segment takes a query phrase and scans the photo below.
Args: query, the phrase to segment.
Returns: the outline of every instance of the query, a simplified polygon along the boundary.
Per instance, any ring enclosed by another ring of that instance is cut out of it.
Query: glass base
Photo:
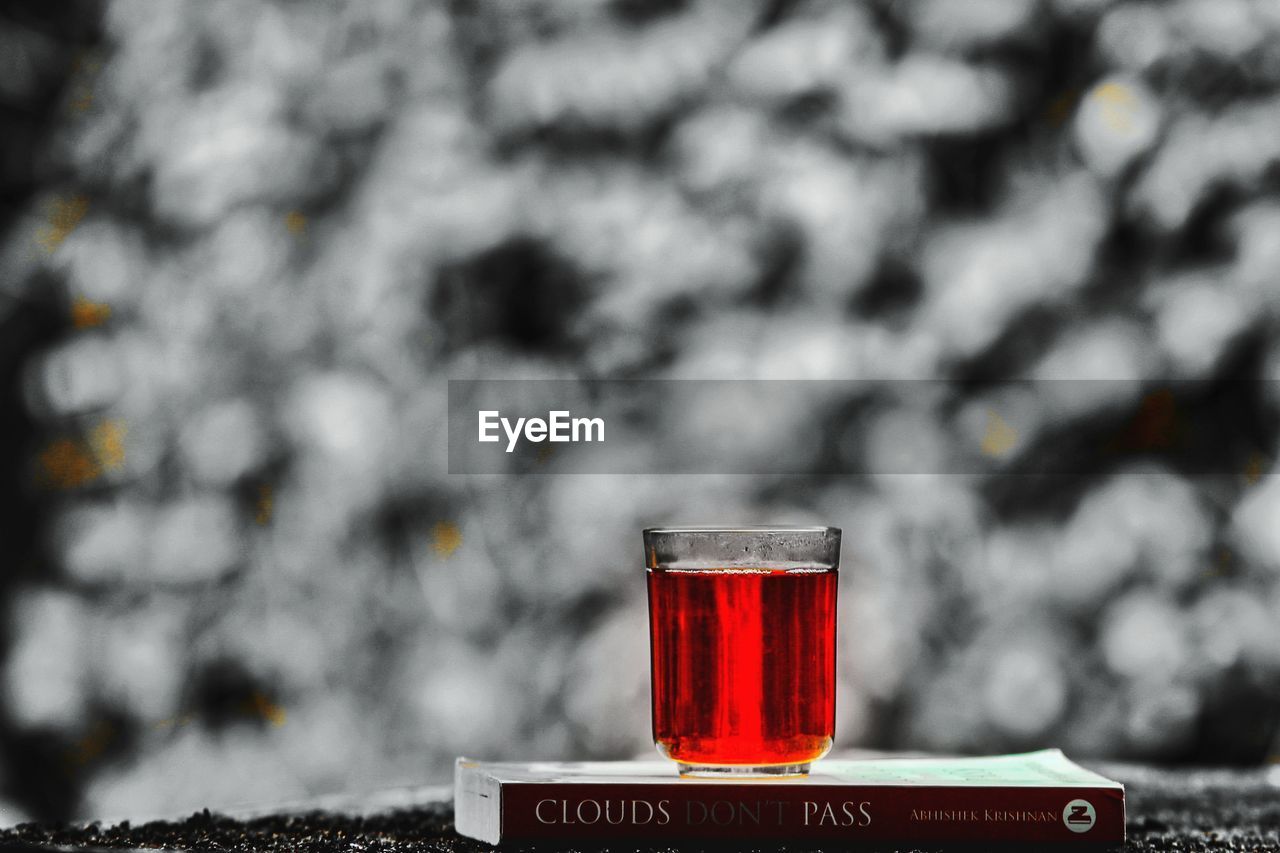
[[[753,766],[749,765],[712,765],[678,764],[679,774],[683,777],[730,779],[773,778],[791,776],[803,776],[809,773],[811,764],[807,763]]]

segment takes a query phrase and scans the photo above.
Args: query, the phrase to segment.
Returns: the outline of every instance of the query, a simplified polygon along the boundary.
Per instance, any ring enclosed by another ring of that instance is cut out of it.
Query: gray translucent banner
[[[597,380],[449,380],[448,465],[451,474],[755,474],[788,475],[876,474],[1057,475],[1095,474],[1142,462],[1166,466],[1187,474],[1236,474],[1253,478],[1269,470],[1277,442],[1278,382],[1216,381],[1033,380],[979,384],[936,380]]]

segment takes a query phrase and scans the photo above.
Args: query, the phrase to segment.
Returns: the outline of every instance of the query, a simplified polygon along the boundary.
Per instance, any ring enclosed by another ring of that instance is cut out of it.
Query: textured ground
[[[289,811],[241,819],[202,812],[183,821],[79,827],[27,824],[0,834],[0,846],[35,847],[169,848],[188,850],[300,851],[385,850],[469,851],[489,848],[454,834],[450,805],[437,801],[414,807],[386,807],[394,798],[375,803],[355,804],[326,811]],[[1129,851],[1280,850],[1280,768],[1242,772],[1153,770],[1130,765],[1099,768],[1126,783],[1129,806]],[[403,792],[397,797],[414,801],[413,792]],[[769,848],[802,851],[806,847]]]

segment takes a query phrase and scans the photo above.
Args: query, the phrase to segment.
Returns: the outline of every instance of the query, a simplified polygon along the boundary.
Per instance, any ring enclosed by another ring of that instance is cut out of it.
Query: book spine
[[[802,786],[700,783],[667,786],[575,783],[504,783],[501,791],[502,841],[564,840],[574,838],[644,840],[704,839],[745,840],[770,839],[837,840],[847,842],[1123,842],[1125,831],[1123,790],[1103,787],[1068,787]]]

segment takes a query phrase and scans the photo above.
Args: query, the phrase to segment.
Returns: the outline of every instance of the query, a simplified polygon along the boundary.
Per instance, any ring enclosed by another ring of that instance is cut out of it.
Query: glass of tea
[[[740,527],[673,527],[644,529],[650,622],[653,736],[660,752],[679,763],[680,774],[704,776],[769,776],[806,774],[811,762],[828,753],[834,736],[836,602],[841,530],[831,527],[744,526]]]

